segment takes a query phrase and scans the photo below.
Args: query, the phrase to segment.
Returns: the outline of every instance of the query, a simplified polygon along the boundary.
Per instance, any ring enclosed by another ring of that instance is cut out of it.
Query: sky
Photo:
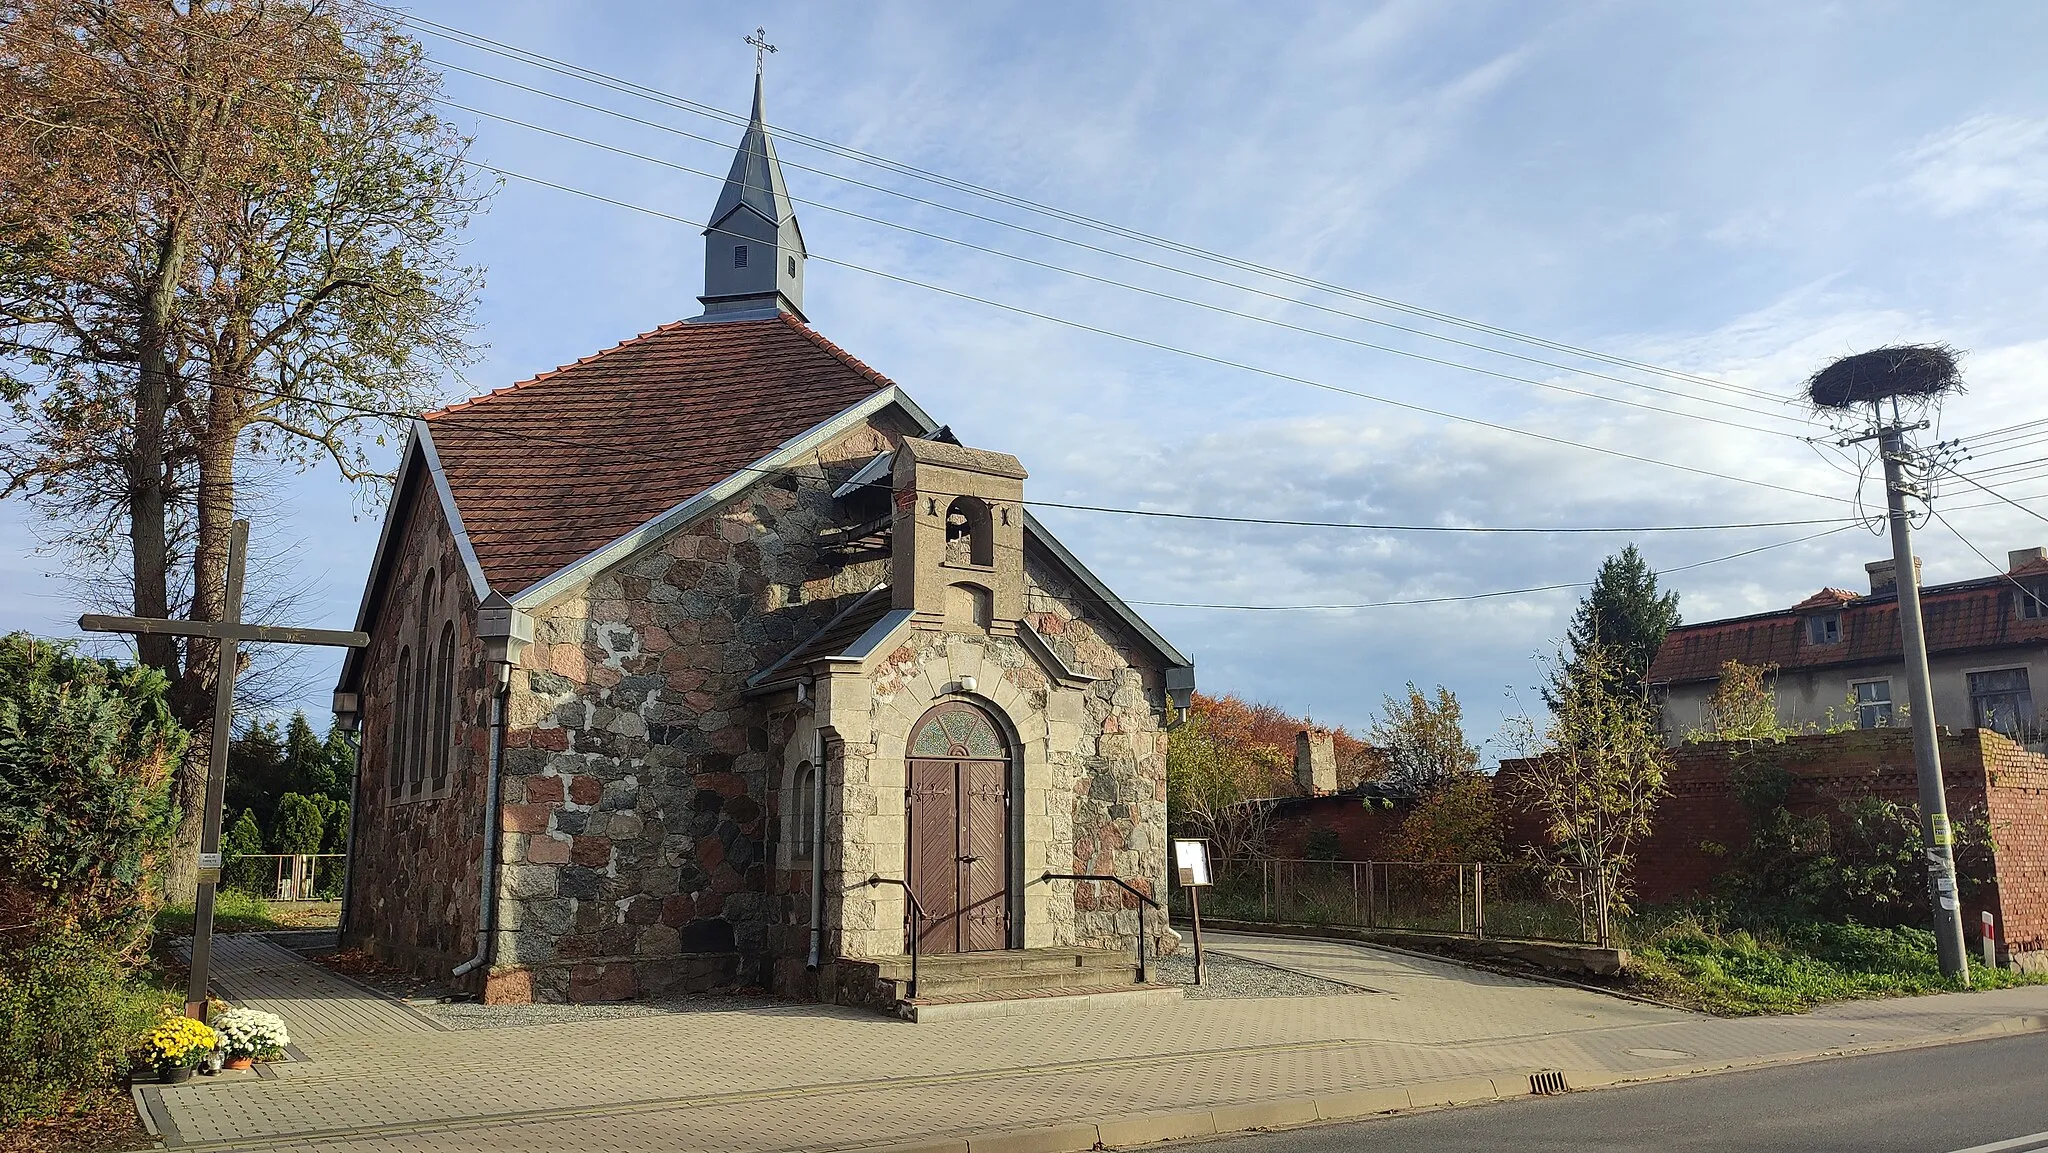
[[[1795,403],[1802,379],[1835,357],[1894,342],[1944,341],[1966,351],[1967,393],[1949,399],[1924,437],[1952,439],[2046,416],[2048,201],[2048,7],[1744,2],[1689,6],[1436,0],[1414,3],[552,4],[419,2],[412,14],[742,116],[751,92],[753,24],[766,27],[769,124],[1053,209],[1060,219],[777,138],[812,263],[804,308],[817,329],[894,380],[969,444],[1018,454],[1035,501],[1356,524],[1642,527],[1854,518],[1862,459]],[[1676,533],[1461,535],[1188,522],[1040,507],[1042,521],[1197,663],[1199,684],[1362,730],[1406,681],[1455,690],[1476,743],[1524,706],[1583,589],[1390,607],[1251,611],[1177,605],[1347,606],[1587,582],[1604,556],[1636,542],[1694,622],[1787,606],[1827,584],[1855,589],[1890,546],[1861,526],[1788,545],[1838,524]],[[444,388],[449,401],[521,380],[701,309],[699,228],[512,178],[466,233],[464,257],[486,270],[476,362]],[[421,33],[479,161],[695,222],[709,212],[729,161],[738,125],[594,86]],[[293,623],[345,628],[356,615],[385,500],[321,468],[272,477],[249,507],[266,591],[294,590]],[[1989,574],[2015,549],[2048,542],[2048,471],[2020,466],[1984,478],[2023,510],[1950,480],[1918,545],[1930,583]],[[22,503],[0,503],[0,629],[73,637],[81,585]],[[285,700],[321,717],[339,658],[309,651],[289,664]],[[1962,464],[1970,472],[2048,456],[2025,440]],[[1328,291],[1207,261],[1187,250],[1222,255],[1345,290]],[[1642,371],[1512,339],[1504,331],[1683,374]],[[503,80],[614,110],[646,125],[506,85]]]

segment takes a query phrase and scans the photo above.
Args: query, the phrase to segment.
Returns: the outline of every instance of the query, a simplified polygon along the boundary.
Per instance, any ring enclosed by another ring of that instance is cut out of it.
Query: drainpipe
[[[813,697],[813,723],[811,731],[813,778],[813,796],[812,862],[809,945],[807,968],[815,972],[821,965],[823,898],[826,775],[822,752],[822,733],[817,721],[815,699]]]
[[[344,878],[341,900],[342,906],[338,926],[338,937],[345,937],[350,927],[354,873],[353,849],[361,813],[360,776],[362,749],[359,727],[361,722],[360,699],[357,693],[336,691],[333,696],[334,724],[351,748],[352,762],[349,821],[344,840]]]
[[[461,977],[490,961],[495,924],[500,828],[499,798],[511,670],[534,633],[531,618],[514,607],[502,594],[494,592],[484,600],[478,611],[477,629],[484,646],[492,703],[489,731],[476,954],[454,968],[452,976]]]

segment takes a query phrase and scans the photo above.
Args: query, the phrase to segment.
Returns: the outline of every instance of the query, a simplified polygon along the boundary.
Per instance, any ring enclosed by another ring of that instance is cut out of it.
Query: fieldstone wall
[[[831,488],[901,436],[903,429],[866,426],[842,437],[812,458],[605,572],[574,594],[535,612],[535,638],[514,674],[503,781],[504,857],[496,953],[487,996],[500,1000],[594,1000],[767,984],[771,932],[790,919],[795,904],[773,869],[773,804],[790,723],[742,694],[748,677],[821,627],[841,602],[886,579],[886,558],[843,566],[821,561],[814,542],[832,522]]]
[[[477,600],[443,512],[429,482],[399,495],[405,513],[393,551],[395,557],[378,619],[373,624],[361,693],[363,713],[361,765],[352,805],[356,826],[344,947],[369,951],[382,962],[416,974],[440,978],[476,951],[489,719],[481,649],[473,631]],[[388,785],[395,761],[395,668],[400,647],[415,643],[428,573],[435,575],[434,633],[445,620],[456,623],[457,649],[449,785],[444,795],[427,799],[394,799]]]

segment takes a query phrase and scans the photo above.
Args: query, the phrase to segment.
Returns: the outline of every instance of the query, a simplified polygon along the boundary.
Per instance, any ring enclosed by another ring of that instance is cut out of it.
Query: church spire
[[[802,318],[802,285],[806,252],[765,118],[760,53],[775,50],[758,34],[747,41],[757,47],[757,72],[751,117],[705,232],[705,290],[701,298],[707,320],[731,318],[779,309]]]

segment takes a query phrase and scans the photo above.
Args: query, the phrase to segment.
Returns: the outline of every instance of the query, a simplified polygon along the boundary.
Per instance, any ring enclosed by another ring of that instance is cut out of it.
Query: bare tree
[[[218,620],[239,464],[256,459],[300,466],[325,458],[350,477],[373,482],[361,434],[430,399],[445,371],[464,362],[477,274],[457,261],[453,238],[482,201],[461,160],[467,144],[433,113],[439,82],[418,48],[366,0],[184,0],[0,0],[0,366],[0,387],[14,417],[4,493],[21,493],[105,563],[125,551],[134,611],[167,616],[181,598],[191,619]],[[172,676],[174,706],[196,737],[176,789],[183,820],[169,884],[174,896],[189,891],[213,687],[211,644],[149,637],[137,644],[142,661]]]

